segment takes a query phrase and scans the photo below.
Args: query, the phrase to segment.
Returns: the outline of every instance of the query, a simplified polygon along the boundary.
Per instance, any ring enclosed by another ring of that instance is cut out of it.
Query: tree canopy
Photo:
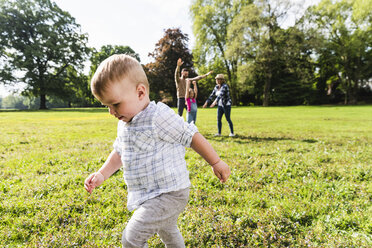
[[[372,76],[372,64],[371,60],[372,56],[372,16],[372,2],[368,1],[356,0],[352,1],[346,0],[333,1],[327,0],[323,0],[316,6],[309,8],[306,16],[308,23],[308,27],[315,27],[315,29],[322,40],[321,46],[313,48],[318,54],[321,61],[332,63],[332,67],[323,63],[319,63],[320,71],[323,75],[327,75],[326,80],[331,93],[332,86],[336,85],[344,93],[345,97],[344,102],[353,104],[357,103],[358,97],[358,90],[367,83],[369,83]]]
[[[3,83],[13,84],[20,81],[26,83],[26,87],[22,93],[31,96],[40,96],[40,109],[46,109],[46,95],[55,95],[62,91],[66,86],[66,81],[63,75],[69,67],[78,70],[82,68],[88,52],[86,45],[88,35],[81,33],[79,25],[75,23],[75,19],[67,12],[60,9],[54,2],[47,0],[20,0],[16,1],[4,0],[0,2],[0,43],[1,47],[0,76]]]
[[[271,1],[267,0],[192,0],[189,11],[192,19],[195,44],[191,51],[188,44],[189,36],[178,28],[167,28],[156,44],[154,50],[147,55],[155,60],[143,66],[150,83],[150,98],[176,105],[176,89],[174,79],[174,74],[178,57],[184,61],[183,67],[190,68],[190,77],[212,70],[226,75],[234,105],[284,105],[315,104],[372,102],[372,2],[363,0],[323,0],[300,13],[292,0]],[[100,63],[112,54],[125,53],[134,57],[140,62],[140,56],[131,48],[123,44],[113,45],[107,44],[98,49],[87,47],[88,35],[81,32],[80,27],[69,13],[60,9],[52,0],[0,0],[0,83],[17,86],[26,85],[22,90],[22,95],[34,99],[39,96],[40,109],[52,106],[46,102],[58,99],[69,106],[90,106],[98,104],[91,94],[89,84],[91,78]],[[214,86],[215,80],[211,77],[198,82],[198,101],[204,101]],[[295,23],[290,25],[282,25],[295,12]],[[87,74],[83,68],[90,63],[90,70]]]
[[[148,55],[156,60],[155,61],[146,65],[146,70],[150,83],[150,89],[152,93],[152,98],[158,100],[164,98],[168,100],[170,104],[176,105],[177,98],[174,73],[176,68],[178,58],[181,58],[184,62],[183,67],[190,68],[190,76],[193,76],[195,73],[192,68],[193,64],[193,58],[187,44],[189,39],[187,34],[185,34],[178,28],[170,28],[164,31],[164,35],[156,44],[153,52]]]

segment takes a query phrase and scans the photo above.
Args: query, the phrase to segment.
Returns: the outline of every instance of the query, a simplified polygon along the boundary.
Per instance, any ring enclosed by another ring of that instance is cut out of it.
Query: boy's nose
[[[109,112],[111,115],[115,115],[115,110],[113,108],[109,107]]]

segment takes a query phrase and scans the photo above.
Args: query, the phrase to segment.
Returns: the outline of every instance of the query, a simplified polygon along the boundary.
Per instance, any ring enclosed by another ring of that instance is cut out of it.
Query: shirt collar
[[[135,115],[132,119],[131,121],[126,123],[127,125],[134,124],[135,124],[138,119],[146,115],[146,114],[152,107],[153,105],[154,107],[155,103],[156,102],[152,101],[147,105],[147,107],[140,112]]]

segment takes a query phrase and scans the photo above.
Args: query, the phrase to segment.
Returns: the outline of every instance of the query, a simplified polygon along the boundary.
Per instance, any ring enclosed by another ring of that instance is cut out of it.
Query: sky
[[[134,51],[140,55],[141,63],[146,64],[153,60],[148,57],[148,53],[153,52],[155,48],[155,44],[162,38],[166,29],[171,28],[180,28],[182,32],[189,35],[189,48],[193,47],[194,39],[192,32],[192,23],[189,14],[190,0],[92,0],[53,0],[61,9],[70,13],[75,19],[76,23],[81,26],[81,31],[88,34],[88,46],[98,48],[104,45],[121,45],[131,47]],[[10,88],[6,88],[0,84],[0,96],[5,96],[9,94]]]
[[[189,8],[192,1],[186,0],[84,0],[54,0],[60,8],[69,12],[72,16],[76,18],[76,23],[80,24],[83,32],[88,33],[89,37],[88,46],[99,48],[104,45],[122,45],[129,46],[140,55],[141,63],[146,64],[152,60],[148,57],[148,53],[152,52],[155,48],[155,44],[162,38],[166,29],[171,28],[180,28],[182,32],[188,34],[190,39],[190,44],[193,43],[192,28],[191,18],[189,16]]]
[[[180,28],[183,33],[189,35],[189,47],[191,50],[195,42],[192,30],[192,23],[189,11],[191,0],[92,0],[53,0],[61,9],[70,13],[81,27],[81,31],[88,34],[88,46],[98,48],[104,45],[121,45],[131,47],[134,51],[140,55],[141,63],[146,64],[153,59],[148,57],[148,53],[153,52],[155,48],[155,44],[162,38],[166,29],[171,28]],[[9,94],[9,89],[0,84],[0,96],[4,97]],[[294,17],[287,20],[289,25],[293,23]],[[307,6],[313,0],[306,0],[305,6]],[[291,0],[294,2],[298,2],[303,4],[303,0]]]

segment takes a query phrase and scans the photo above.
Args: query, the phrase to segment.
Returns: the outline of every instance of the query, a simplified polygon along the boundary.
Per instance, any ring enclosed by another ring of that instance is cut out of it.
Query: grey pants
[[[123,232],[122,240],[122,244],[124,248],[141,247],[147,247],[147,240],[156,233],[158,234],[167,248],[173,247],[176,248],[185,247],[183,238],[177,226],[177,221],[179,214],[183,211],[187,204],[189,197],[189,188],[162,194],[152,199],[145,201],[134,213]]]

